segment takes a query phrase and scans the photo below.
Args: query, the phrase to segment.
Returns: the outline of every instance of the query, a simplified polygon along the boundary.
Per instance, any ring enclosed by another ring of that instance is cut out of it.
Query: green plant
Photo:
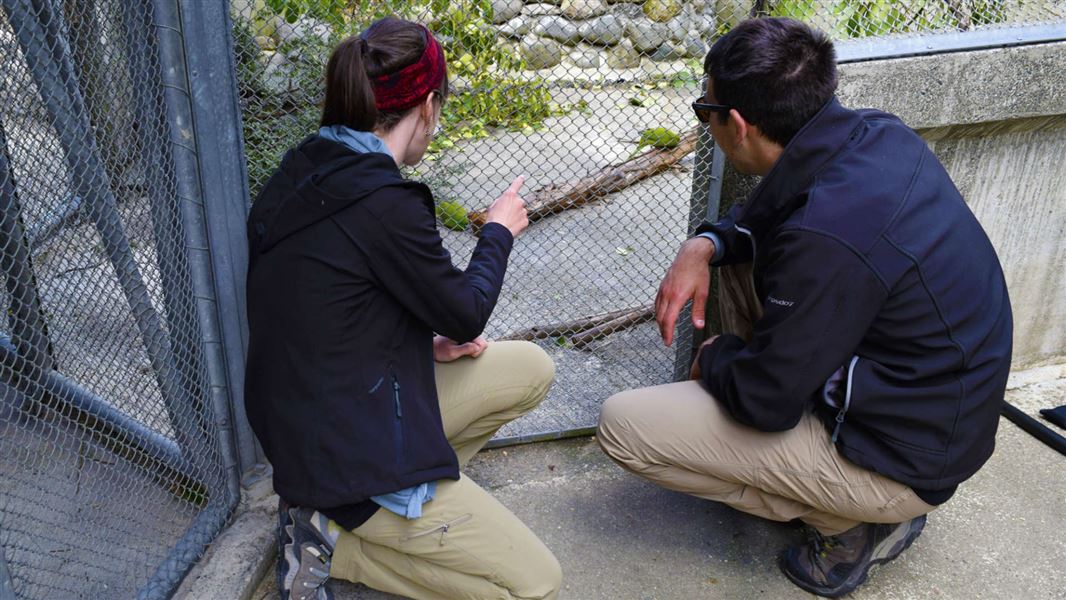
[[[501,44],[492,25],[492,5],[490,0],[384,0],[264,0],[252,24],[236,19],[234,30],[239,84],[244,111],[246,149],[252,193],[257,193],[285,149],[315,131],[323,83],[322,71],[332,47],[342,38],[359,32],[376,19],[391,15],[427,23],[445,48],[450,79],[455,87],[442,113],[442,131],[429,147],[430,159],[441,152],[455,147],[460,141],[487,137],[495,127],[529,134],[543,128],[545,119],[583,108],[581,103],[563,105],[554,101],[548,84],[542,79],[523,72],[525,66],[515,49]],[[277,16],[290,23],[309,20],[330,26],[328,39],[313,35],[277,40],[276,55],[265,52],[257,43],[254,31],[274,32],[273,21]],[[282,92],[266,83],[281,78],[287,84]],[[265,64],[267,57],[285,67],[271,71]]]
[[[457,231],[464,231],[468,228],[470,224],[466,209],[462,205],[457,202],[448,200],[438,201],[436,208],[436,215],[441,224],[450,229]]]

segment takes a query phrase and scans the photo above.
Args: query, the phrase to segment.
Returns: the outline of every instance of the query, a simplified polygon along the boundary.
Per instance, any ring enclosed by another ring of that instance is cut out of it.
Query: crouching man
[[[894,559],[919,536],[929,512],[946,501],[991,455],[1010,363],[1013,320],[1003,275],[992,245],[936,157],[916,134],[896,117],[876,110],[846,110],[834,97],[837,80],[834,49],[826,36],[788,19],[759,19],[740,24],[713,46],[705,60],[706,88],[693,107],[737,171],[764,177],[749,198],[718,222],[702,226],[696,237],[685,242],[661,285],[656,302],[658,324],[668,346],[682,305],[694,299],[694,326],[702,328],[710,265],[718,268],[724,333],[701,346],[690,381],[624,392],[606,400],[597,437],[604,451],[624,468],[665,487],[715,501],[774,521],[802,520],[816,531],[810,542],[784,551],[779,565],[790,580],[807,591],[832,598],[862,585],[871,566]]]

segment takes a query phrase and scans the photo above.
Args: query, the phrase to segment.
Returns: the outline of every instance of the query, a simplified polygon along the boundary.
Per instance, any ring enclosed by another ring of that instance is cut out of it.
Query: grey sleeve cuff
[[[711,241],[714,246],[715,251],[710,264],[714,265],[720,262],[724,255],[724,249],[722,240],[715,232],[704,232],[695,237],[702,237]]]

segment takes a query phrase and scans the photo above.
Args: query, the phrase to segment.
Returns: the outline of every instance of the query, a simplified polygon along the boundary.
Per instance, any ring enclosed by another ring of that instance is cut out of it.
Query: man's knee
[[[632,430],[632,398],[633,391],[626,391],[611,396],[602,404],[596,435],[596,440],[603,451],[614,460],[624,462],[633,457],[627,446],[630,436],[628,435]]]

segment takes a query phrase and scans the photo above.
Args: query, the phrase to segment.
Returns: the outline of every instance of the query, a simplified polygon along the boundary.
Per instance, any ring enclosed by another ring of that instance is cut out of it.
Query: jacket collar
[[[852,134],[863,122],[860,113],[844,108],[834,96],[804,126],[792,139],[770,171],[750,195],[736,223],[751,230],[758,238],[783,220],[807,200],[801,192],[809,188],[818,171],[847,143]]]

